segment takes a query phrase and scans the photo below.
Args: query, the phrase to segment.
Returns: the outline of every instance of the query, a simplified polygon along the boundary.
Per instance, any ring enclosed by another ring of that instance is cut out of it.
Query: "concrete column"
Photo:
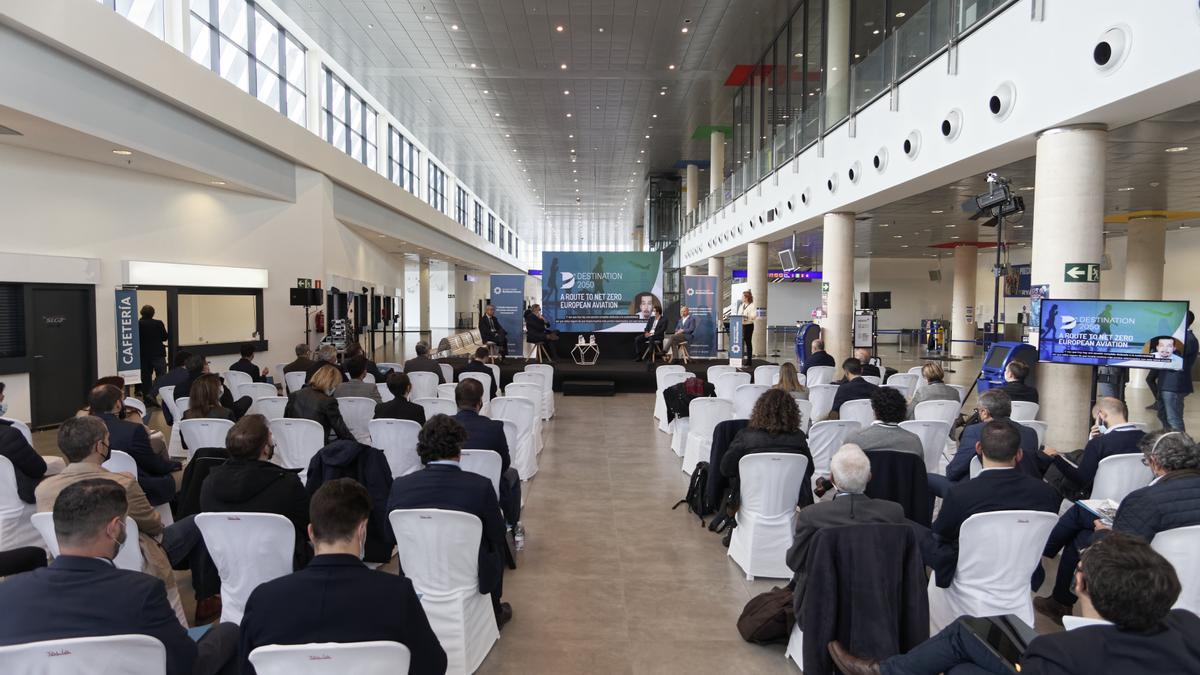
[[[1161,219],[1140,218],[1131,220],[1128,227],[1125,274],[1124,298],[1130,300],[1162,300],[1163,280],[1165,264],[1165,244],[1166,222]],[[1135,388],[1145,388],[1147,371],[1139,369],[1129,369],[1129,386]]]
[[[754,355],[760,358],[765,357],[767,349],[767,332],[768,244],[763,242],[754,242],[747,245],[747,278],[757,311],[757,317],[754,323],[754,331],[752,341]]]
[[[688,265],[685,270],[685,274],[689,276],[696,276],[705,274],[704,268],[699,265]]]
[[[963,245],[954,248],[954,266],[951,337],[956,341],[951,344],[951,354],[960,357],[973,357],[975,353],[975,342],[959,342],[958,340],[973,340],[975,333],[974,305],[976,297],[978,248],[973,245]]]
[[[826,213],[824,217],[822,251],[822,282],[828,285],[827,316],[824,320],[823,335],[827,351],[839,363],[852,355],[852,329],[854,298],[854,259],[853,254],[855,217],[854,213]]]
[[[710,157],[709,178],[710,192],[721,195],[718,204],[723,204],[723,189],[725,158],[725,142],[726,138],[724,132],[717,131],[710,133]]]
[[[829,0],[827,7],[827,39],[825,59],[825,78],[824,93],[826,109],[825,125],[829,126],[844,117],[849,110],[850,54],[850,30],[851,0]]]
[[[1064,282],[1065,265],[1069,263],[1099,263],[1103,252],[1103,236],[1106,130],[1102,125],[1079,125],[1042,131],[1037,140],[1035,169],[1037,206],[1034,215],[1031,284],[1049,284],[1051,297],[1067,299],[1096,299],[1099,294],[1099,283]],[[1041,364],[1036,373],[1040,399],[1053,405],[1043,405],[1038,416],[1048,424],[1047,446],[1072,447],[1085,437],[1089,428],[1091,368],[1079,366]]]
[[[421,258],[419,265],[419,275],[420,291],[419,295],[420,303],[420,331],[425,332],[431,330],[430,315],[431,292],[430,261],[425,258]],[[430,348],[436,348],[436,344],[432,344]]]
[[[708,260],[708,275],[716,276],[718,281],[716,290],[717,298],[716,302],[718,314],[719,315],[727,305],[724,299],[724,293],[726,286],[725,282],[724,259],[720,257],[710,257]],[[716,347],[718,350],[723,348],[721,335],[718,333]]]
[[[686,169],[685,183],[686,189],[686,212],[690,214],[697,210],[700,190],[699,185],[698,166],[694,164],[687,164]]]

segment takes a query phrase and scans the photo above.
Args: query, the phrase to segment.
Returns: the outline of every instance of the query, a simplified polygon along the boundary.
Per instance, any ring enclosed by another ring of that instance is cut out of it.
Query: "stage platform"
[[[655,368],[662,363],[652,365],[631,360],[603,359],[593,366],[579,366],[567,357],[551,363],[555,369],[554,390],[561,391],[563,380],[584,381],[611,381],[615,383],[617,393],[653,393],[656,387]],[[508,358],[501,366],[501,387],[512,381],[513,374],[523,370],[527,362],[520,358]],[[728,364],[728,359],[693,359],[685,367],[691,372],[703,375],[709,366]],[[462,358],[448,358],[440,361],[452,365],[457,373],[467,362]],[[753,366],[770,365],[774,362],[754,359]]]

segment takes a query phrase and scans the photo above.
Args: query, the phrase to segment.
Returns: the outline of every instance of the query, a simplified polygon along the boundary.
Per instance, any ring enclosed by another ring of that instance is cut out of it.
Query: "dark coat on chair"
[[[815,464],[807,445],[807,438],[802,431],[786,434],[772,434],[760,429],[745,428],[737,434],[722,457],[719,466],[720,472],[730,479],[731,488],[739,489],[739,461],[748,454],[775,452],[801,454],[808,459],[798,500],[799,505],[804,506],[812,503],[811,481]]]
[[[10,424],[0,420],[0,455],[5,457],[13,464],[19,499],[30,504],[36,504],[34,492],[37,485],[44,476],[47,469],[45,461],[31,446],[20,431]]]
[[[197,656],[197,647],[179,622],[167,599],[165,587],[162,581],[149,574],[116,568],[108,561],[88,557],[59,556],[47,567],[9,578],[0,589],[0,641],[0,646],[54,639],[138,634],[153,637],[164,645],[166,653],[166,672],[170,675],[190,675]]]
[[[875,523],[904,524],[905,512],[899,504],[882,499],[874,499],[864,494],[839,493],[830,501],[823,501],[801,509],[797,516],[793,542],[786,555],[787,565],[797,574],[793,579],[798,597],[802,598],[805,585],[808,550],[816,533],[824,528]]]
[[[336,441],[321,449],[311,460],[307,470],[307,492],[310,499],[325,482],[341,478],[351,478],[367,489],[372,505],[367,531],[364,561],[385,563],[390,559],[395,540],[387,515],[387,501],[393,480],[390,468],[382,451],[355,441]]]
[[[1132,492],[1123,499],[1114,519],[1113,530],[1135,534],[1150,542],[1157,534],[1165,530],[1200,524],[1200,469],[1187,469],[1171,472],[1163,476],[1155,483]]]
[[[339,440],[354,440],[355,438],[348,428],[341,414],[336,399],[310,387],[305,387],[300,390],[291,394],[285,409],[284,418],[308,419],[320,423],[323,427],[326,440],[332,436]]]
[[[403,372],[406,374],[414,372],[428,372],[437,375],[439,384],[445,383],[445,377],[440,366],[437,361],[427,356],[416,356],[405,361]]]
[[[400,419],[413,421],[423,426],[427,420],[424,407],[402,398],[398,397],[390,401],[376,405],[373,419]]]
[[[354,556],[341,554],[317,555],[305,569],[261,584],[249,596],[240,626],[239,662],[243,673],[255,673],[249,661],[249,653],[259,646],[275,644],[288,645],[323,642],[395,641],[407,646],[412,654],[408,674],[439,675],[445,672],[447,661],[446,655],[431,627],[410,580],[405,577],[369,569]]]
[[[110,412],[97,415],[108,427],[110,448],[128,453],[136,462],[138,469],[138,482],[152,505],[160,505],[168,502],[176,495],[176,486],[174,478],[171,473],[181,468],[181,463],[165,459],[156,453],[150,444],[149,435],[143,425],[123,420]]]
[[[487,375],[490,383],[490,390],[489,394],[490,398],[496,398],[498,385],[495,373],[485,364],[472,359],[459,371],[459,374],[469,372],[479,373]]]
[[[1077,673],[1200,673],[1200,618],[1185,609],[1170,610],[1158,629],[1140,633],[1121,630],[1112,625],[1094,625],[1037,637],[1028,646],[1021,661],[1022,673],[1037,675]]]
[[[836,367],[836,363],[833,357],[826,352],[822,350],[811,353],[805,360],[804,366],[801,371],[805,375],[811,367],[821,366]]]
[[[1090,495],[1100,461],[1114,455],[1138,453],[1138,444],[1146,433],[1135,427],[1117,429],[1090,439],[1084,448],[1077,465],[1073,465],[1060,456],[1053,457],[1054,465],[1065,477],[1071,481],[1086,495]]]
[[[511,466],[510,451],[504,431],[503,422],[499,420],[493,420],[472,410],[460,409],[454,417],[467,430],[467,438],[463,445],[463,449],[478,449],[495,451],[500,455],[502,462],[502,474]]]
[[[253,382],[265,382],[266,378],[262,374],[261,368],[257,366],[251,361],[243,357],[234,363],[230,365],[229,370],[241,372],[246,374],[251,377]],[[280,377],[282,380],[282,373]]]
[[[706,493],[708,503],[716,506],[720,504],[724,491],[732,486],[730,480],[721,470],[723,459],[733,441],[741,431],[749,425],[749,419],[734,419],[719,422],[714,428],[710,452],[708,478]],[[712,385],[706,383],[706,389]]]
[[[869,399],[871,395],[878,387],[862,378],[857,376],[856,378],[839,384],[834,399],[831,410],[834,412],[840,412],[840,408],[842,404],[850,400]]]
[[[283,366],[283,373],[285,374],[293,372],[306,372],[314,365],[315,361],[305,357],[299,357],[290,363]],[[280,382],[283,380],[282,374],[279,378]]]
[[[690,403],[697,398],[706,397],[716,397],[715,386],[709,382],[703,382],[703,393],[699,395],[691,395],[686,392],[687,382],[681,382],[664,389],[662,393],[667,413],[667,419],[668,423],[678,417],[688,417]]]
[[[460,511],[477,516],[482,522],[482,533],[478,556],[480,594],[489,594],[501,587],[506,548],[505,525],[491,480],[477,474],[463,471],[457,466],[433,464],[419,471],[397,478],[393,482],[387,508],[389,513],[393,510],[430,508]]]
[[[309,497],[299,479],[297,470],[285,469],[267,461],[230,459],[222,465],[212,468],[201,488],[200,506],[203,512],[243,512],[272,513],[285,516],[292,522],[296,536],[293,561],[295,570],[302,568],[312,556],[308,542],[307,527],[309,523]]]
[[[901,506],[907,518],[926,527],[930,525],[932,516],[930,509],[932,501],[929,497],[927,475],[923,458],[906,452],[889,450],[873,450],[865,452],[871,464],[871,478],[864,493],[874,499],[893,502]]]
[[[224,448],[203,448],[195,451],[184,469],[176,506],[176,514],[179,519],[201,513],[200,498],[202,487],[212,469],[225,463],[229,458],[228,450]]]
[[[796,608],[796,618],[804,633],[803,659],[805,675],[832,675],[836,671],[825,646],[837,639],[853,654],[874,659],[881,659],[910,650],[929,637],[929,614],[926,576],[915,534],[908,526],[887,524],[863,524],[820,529],[812,539],[807,558],[807,581],[801,606]]]
[[[971,460],[976,456],[976,445],[980,440],[982,430],[986,423],[981,422],[966,427],[961,434],[957,451],[947,466],[945,474],[946,478],[952,482],[959,482],[969,477]],[[996,418],[996,421],[1006,421],[1016,429],[1020,436],[1020,446],[1023,452],[1023,456],[1018,466],[1022,473],[1041,480],[1044,470],[1039,461],[1039,447],[1036,433],[1033,429],[1008,418]]]

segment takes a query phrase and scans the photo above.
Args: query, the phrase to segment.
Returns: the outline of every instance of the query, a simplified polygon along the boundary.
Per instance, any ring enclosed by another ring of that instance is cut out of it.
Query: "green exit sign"
[[[1093,263],[1066,263],[1064,273],[1064,282],[1085,283],[1095,283],[1099,282],[1100,274],[1100,268],[1099,264]]]

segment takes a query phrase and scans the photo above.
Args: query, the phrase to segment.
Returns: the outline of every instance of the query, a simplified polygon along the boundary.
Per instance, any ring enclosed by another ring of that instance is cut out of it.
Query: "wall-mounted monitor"
[[[1081,365],[1123,367],[1168,370],[1182,370],[1188,301],[1089,300],[1043,298],[1041,302],[1041,322],[1039,340],[1039,358],[1043,361]]]
[[[791,270],[796,268],[794,252],[791,249],[783,250],[778,253],[781,267],[785,270]]]

